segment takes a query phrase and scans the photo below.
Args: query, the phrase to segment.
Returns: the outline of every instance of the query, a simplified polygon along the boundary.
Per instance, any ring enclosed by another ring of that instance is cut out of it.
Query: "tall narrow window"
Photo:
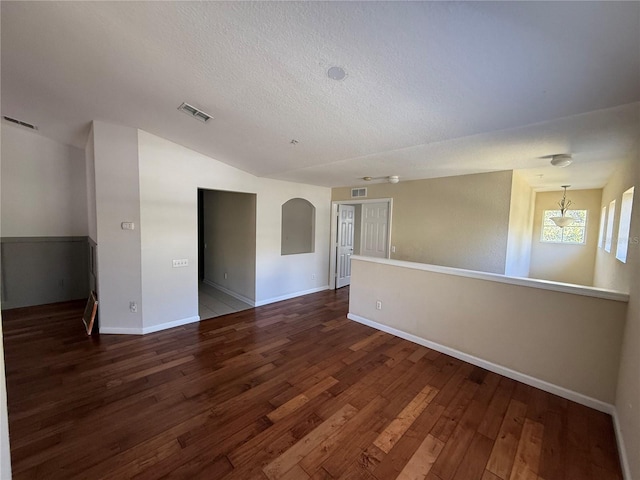
[[[605,243],[605,248],[604,246],[606,252],[611,252],[611,250],[613,239],[613,230],[615,214],[616,202],[614,199],[609,205],[609,209],[607,221],[607,225]]]
[[[606,218],[607,210],[606,206],[603,206],[602,208],[599,228],[598,247],[602,249],[604,246]]]
[[[632,210],[634,191],[634,187],[633,187],[623,193],[622,199],[618,235],[618,240],[616,254],[616,258],[626,264],[630,232]]]

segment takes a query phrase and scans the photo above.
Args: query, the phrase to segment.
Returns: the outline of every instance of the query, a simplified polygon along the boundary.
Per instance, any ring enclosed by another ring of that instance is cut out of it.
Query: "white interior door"
[[[364,256],[386,258],[388,250],[388,237],[389,203],[385,202],[383,203],[366,203],[362,205],[362,218],[361,245],[360,254]]]
[[[350,284],[351,270],[351,258],[354,248],[354,227],[355,207],[350,205],[338,205],[337,251],[336,274],[336,289]]]

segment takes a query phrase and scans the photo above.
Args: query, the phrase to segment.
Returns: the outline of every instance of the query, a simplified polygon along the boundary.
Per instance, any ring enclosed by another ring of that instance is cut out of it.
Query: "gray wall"
[[[2,308],[7,309],[86,298],[89,291],[88,262],[88,243],[86,237],[15,237],[2,239],[1,247],[2,291]]]
[[[203,196],[204,230],[204,240],[205,244],[204,257],[205,264],[204,277],[207,283],[221,286],[251,300],[255,300],[256,240],[256,195],[252,194],[205,190]],[[226,272],[228,278],[223,278]]]
[[[31,131],[2,123],[1,133],[2,164],[0,169],[1,175],[1,254],[2,260],[0,268],[2,308],[6,309],[57,302],[88,297],[89,290],[86,169],[82,150],[71,146],[62,144]]]

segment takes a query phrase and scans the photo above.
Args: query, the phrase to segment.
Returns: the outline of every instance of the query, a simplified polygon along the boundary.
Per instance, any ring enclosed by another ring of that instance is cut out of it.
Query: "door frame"
[[[388,203],[388,227],[387,236],[388,242],[387,247],[386,258],[390,258],[391,248],[392,217],[393,205],[393,198],[377,198],[375,199],[357,199],[336,201],[332,201],[331,209],[330,248],[330,260],[329,283],[329,287],[332,291],[336,289],[337,239],[337,231],[338,205],[353,205],[373,203]],[[356,227],[361,229],[361,224]]]

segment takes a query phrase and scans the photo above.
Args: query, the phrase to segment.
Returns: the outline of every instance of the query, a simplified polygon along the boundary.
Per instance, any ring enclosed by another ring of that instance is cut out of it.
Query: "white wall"
[[[388,326],[434,343],[528,376],[556,387],[550,390],[606,411],[615,401],[618,366],[627,307],[626,302],[545,289],[504,283],[507,277],[498,277],[502,282],[423,270],[421,264],[393,265],[393,260],[359,258],[353,260],[349,310],[350,314]],[[382,301],[382,310],[376,310],[376,300]],[[523,282],[536,283],[528,279]]]
[[[256,215],[256,304],[262,304],[308,292],[326,288],[328,282],[330,189],[326,188],[259,178],[176,144],[143,131],[138,132],[140,175],[140,198],[142,245],[142,290],[144,306],[144,331],[197,320],[198,311],[197,286],[197,189],[224,190],[257,194]],[[315,253],[281,256],[280,238],[281,204],[294,197],[305,198],[316,207]],[[172,259],[189,259],[189,266],[185,268],[172,268]]]
[[[8,421],[8,413],[6,393],[6,382],[5,365],[3,345],[2,321],[1,310],[0,311],[0,478],[4,480],[10,480],[12,476],[11,465],[9,436]],[[5,126],[0,125],[0,134],[4,140]],[[0,172],[2,172],[2,167],[4,155],[0,155]],[[2,183],[0,180],[0,197],[2,194]],[[0,224],[0,238],[2,235],[2,227]]]
[[[11,463],[8,422],[8,415],[6,389],[5,369],[3,345],[2,322],[1,313],[0,316],[0,479],[7,480],[11,479]]]
[[[632,268],[630,262],[624,263],[616,259],[616,252],[622,196],[624,192],[636,184],[636,172],[638,168],[638,159],[630,154],[615,171],[604,188],[602,193],[601,206],[606,206],[609,215],[609,205],[612,200],[616,200],[612,245],[611,252],[607,252],[601,248],[597,249],[595,264],[594,285],[598,287],[614,289],[624,291],[629,291],[630,279]],[[638,245],[629,244],[629,255],[633,249],[638,249]],[[640,189],[636,188],[635,196],[640,196]],[[639,231],[636,226],[635,232]]]
[[[86,236],[88,232],[84,153],[80,149],[59,143],[27,130],[3,123],[1,137],[2,170],[1,174],[2,236],[7,237],[25,237]]]
[[[529,276],[531,254],[533,222],[536,194],[522,175],[514,170],[512,180],[507,247],[505,270],[505,276],[524,277]]]
[[[115,125],[99,121],[93,121],[95,172],[96,213],[99,319],[100,333],[140,333],[142,321],[141,254],[140,195],[139,190],[137,129]],[[121,230],[121,222],[135,222],[135,230]],[[134,313],[129,310],[129,302],[136,302],[138,311]]]
[[[211,284],[220,286],[255,302],[256,233],[256,196],[251,194],[232,192],[212,191],[204,190],[203,195],[202,207],[203,211],[204,249],[204,279]]]
[[[633,208],[631,236],[632,242],[629,246],[628,253],[628,261],[624,268],[630,272],[629,283],[630,302],[627,318],[621,357],[616,400],[617,420],[622,436],[628,472],[628,479],[640,479],[640,412],[640,244],[638,240],[640,236],[640,190],[636,187],[640,186],[640,145],[637,145],[631,163],[630,180],[635,178],[636,191]],[[623,192],[625,187],[621,185],[616,188]],[[622,263],[616,260],[618,268],[622,268]]]
[[[97,239],[96,197],[95,159],[94,148],[94,136],[93,125],[92,123],[85,148],[85,173],[86,193],[87,219],[88,235],[95,243]]]
[[[603,190],[597,189],[587,190],[569,190],[566,197],[572,201],[571,209],[588,210],[586,230],[586,243],[578,245],[541,242],[543,210],[554,210],[559,208],[557,204],[562,197],[562,191],[550,192],[537,192],[533,225],[533,239],[531,252],[530,273],[531,278],[593,286],[594,272],[601,211],[600,204]],[[612,286],[608,288],[621,290]]]

